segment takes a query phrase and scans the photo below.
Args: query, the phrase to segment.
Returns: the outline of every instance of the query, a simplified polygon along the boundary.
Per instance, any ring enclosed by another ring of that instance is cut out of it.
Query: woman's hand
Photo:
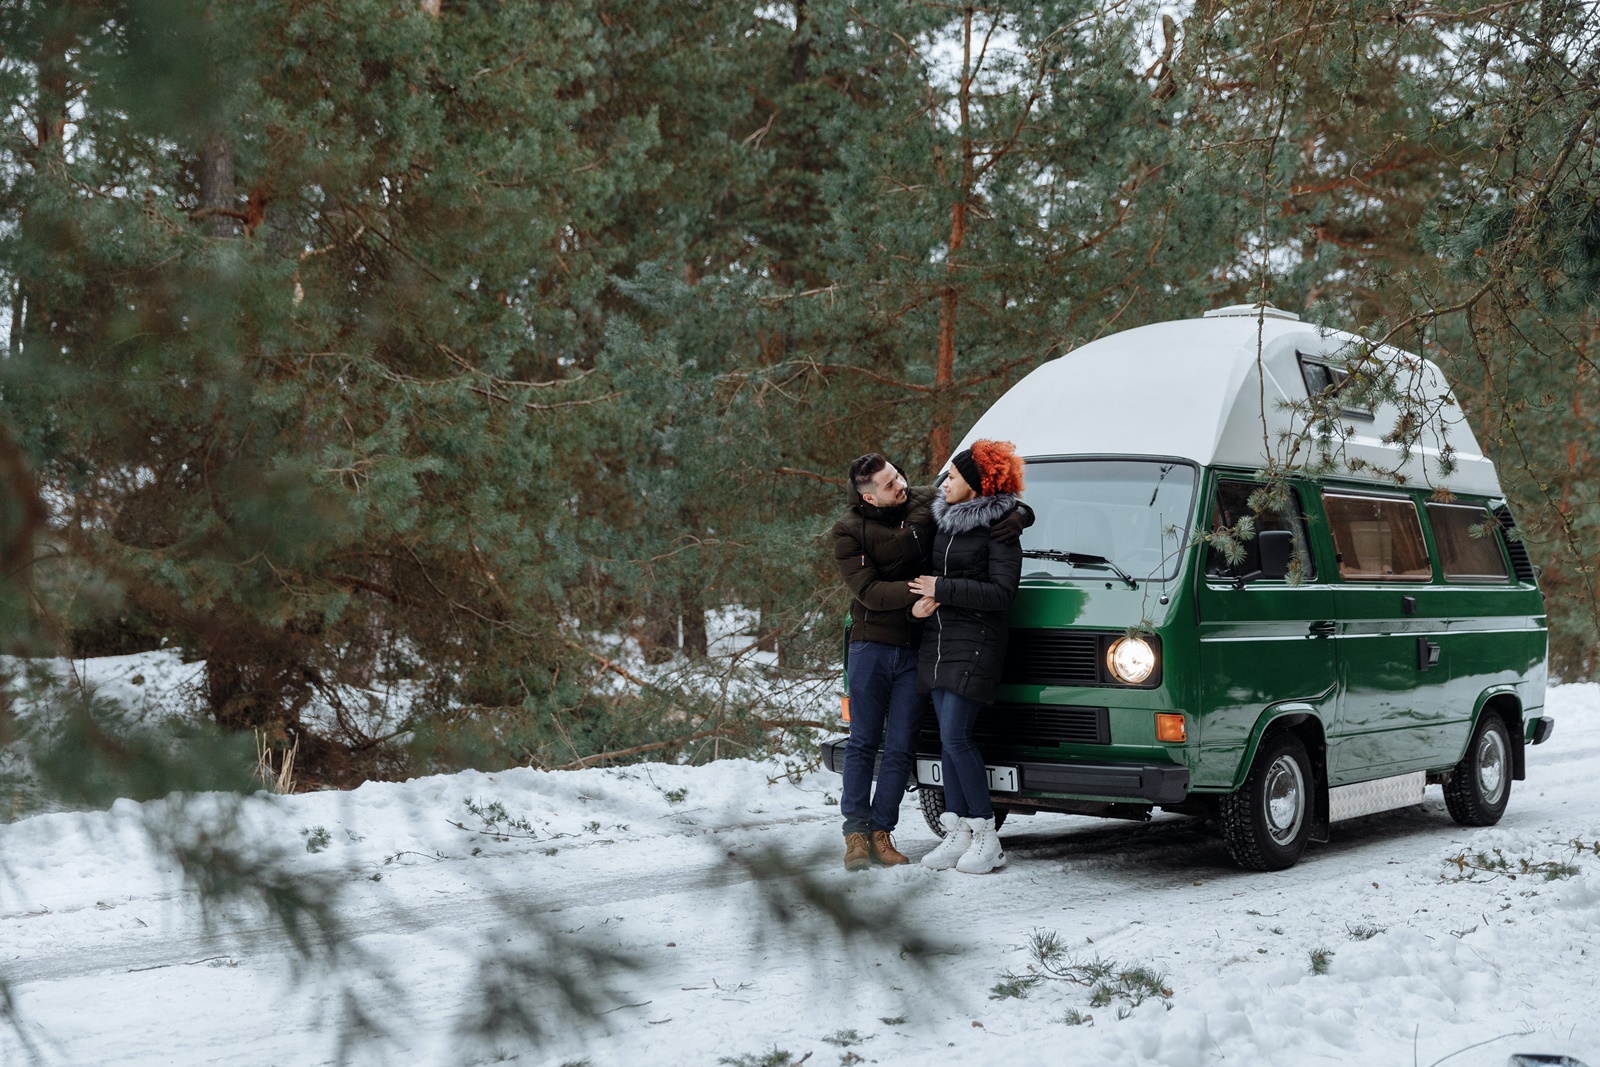
[[[908,583],[910,592],[923,597],[932,597],[935,593],[936,577],[929,575],[925,575],[917,578]]]
[[[911,608],[912,615],[917,618],[926,618],[932,615],[939,605],[931,596],[922,596]]]

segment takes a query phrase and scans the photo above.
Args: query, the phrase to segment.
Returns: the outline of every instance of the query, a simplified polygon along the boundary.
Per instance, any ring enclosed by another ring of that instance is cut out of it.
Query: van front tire
[[[1496,712],[1483,711],[1465,755],[1452,771],[1443,789],[1447,810],[1457,824],[1469,826],[1489,826],[1498,823],[1508,804],[1512,784],[1510,738],[1504,722]]]
[[[1233,860],[1243,867],[1256,870],[1278,870],[1290,867],[1300,858],[1309,840],[1312,822],[1314,778],[1305,746],[1295,734],[1280,729],[1265,736],[1243,787],[1220,800],[1219,811],[1223,839]]]
[[[946,810],[943,789],[922,785],[917,791],[921,808],[926,822],[936,835],[942,838],[945,832],[940,823],[940,817]],[[994,827],[998,831],[1003,824],[1007,813],[1006,809],[995,807],[994,812]]]

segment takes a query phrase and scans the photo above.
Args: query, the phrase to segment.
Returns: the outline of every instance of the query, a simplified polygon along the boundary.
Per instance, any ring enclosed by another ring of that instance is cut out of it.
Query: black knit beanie
[[[985,496],[981,473],[974,459],[971,449],[962,449],[952,458],[951,463],[971,487],[978,496]]]

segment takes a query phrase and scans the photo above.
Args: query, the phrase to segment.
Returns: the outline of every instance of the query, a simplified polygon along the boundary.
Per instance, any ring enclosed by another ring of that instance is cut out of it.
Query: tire
[[[1314,779],[1305,746],[1295,734],[1281,729],[1265,736],[1244,785],[1239,790],[1220,799],[1219,812],[1223,839],[1233,860],[1244,868],[1258,870],[1280,870],[1292,866],[1306,849],[1313,819]]]
[[[1443,790],[1448,812],[1457,824],[1469,826],[1491,826],[1500,820],[1507,806],[1512,787],[1510,738],[1504,722],[1496,712],[1484,711],[1463,757],[1451,772]]]
[[[936,835],[943,839],[944,832],[939,820],[941,815],[945,812],[944,793],[942,789],[922,784],[917,791],[922,811],[926,822]],[[995,827],[998,832],[1004,822],[1008,810],[997,806],[994,810]]]

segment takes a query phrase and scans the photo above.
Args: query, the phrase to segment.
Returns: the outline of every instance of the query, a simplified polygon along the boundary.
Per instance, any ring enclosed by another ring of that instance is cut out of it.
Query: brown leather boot
[[[844,861],[845,870],[850,871],[858,871],[870,867],[872,863],[872,853],[866,835],[859,833],[852,833],[845,836],[846,849]]]
[[[872,854],[877,863],[884,866],[900,865],[910,863],[909,858],[896,849],[888,831],[872,831],[870,836]]]

